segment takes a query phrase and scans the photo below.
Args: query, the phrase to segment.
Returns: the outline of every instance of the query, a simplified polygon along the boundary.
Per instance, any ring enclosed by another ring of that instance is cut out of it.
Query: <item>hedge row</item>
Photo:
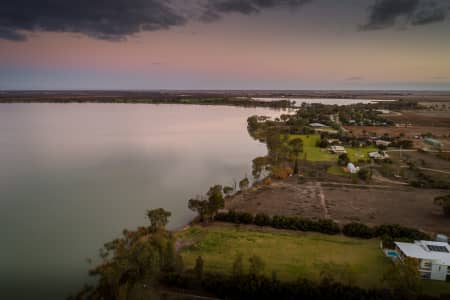
[[[286,229],[304,231],[310,231],[328,234],[336,234],[340,233],[339,225],[331,220],[314,220],[296,217],[275,216],[271,217],[265,214],[260,214],[254,215],[244,212],[229,211],[228,213],[219,213],[214,220],[239,224],[252,224],[260,226],[268,226],[280,229]]]
[[[394,293],[388,290],[374,289],[364,289],[354,286],[347,285],[335,282],[322,281],[321,283],[316,283],[310,280],[299,280],[295,282],[283,282],[273,279],[269,279],[262,276],[246,275],[236,277],[210,273],[205,273],[201,279],[190,273],[173,274],[166,274],[161,280],[164,285],[175,288],[205,292],[216,297],[223,299],[277,299],[281,300],[288,299],[329,300],[403,300],[410,299],[410,293],[401,291],[398,291]],[[437,299],[433,297],[417,295],[416,300],[428,299],[426,300]]]
[[[328,234],[336,234],[341,233],[347,236],[368,239],[378,237],[389,237],[393,239],[422,240],[430,240],[430,236],[416,229],[403,226],[396,224],[387,224],[373,227],[360,223],[350,223],[343,226],[342,231],[335,221],[323,219],[315,220],[297,217],[275,216],[272,217],[265,214],[257,214],[255,215],[245,212],[230,211],[226,213],[220,213],[216,215],[215,220],[237,224],[253,224],[259,226],[268,226],[280,229],[286,229],[304,231],[318,232]]]

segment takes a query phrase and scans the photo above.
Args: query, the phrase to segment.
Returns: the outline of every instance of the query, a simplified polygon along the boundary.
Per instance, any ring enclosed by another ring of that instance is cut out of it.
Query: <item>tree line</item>
[[[347,236],[368,239],[379,237],[385,238],[387,242],[390,239],[415,240],[429,240],[432,238],[427,234],[417,229],[395,224],[387,224],[371,227],[365,224],[359,223],[350,223],[345,225],[341,228],[337,223],[329,219],[322,219],[314,220],[300,217],[276,216],[271,216],[261,213],[256,215],[246,212],[228,211],[230,212],[218,213],[215,217],[215,221],[227,222],[237,224],[251,224],[259,226],[266,226],[281,229],[304,231],[318,232],[332,235],[340,233]]]

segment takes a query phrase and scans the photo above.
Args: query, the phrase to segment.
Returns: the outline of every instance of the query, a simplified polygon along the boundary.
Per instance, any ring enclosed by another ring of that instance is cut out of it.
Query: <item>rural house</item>
[[[338,146],[334,145],[328,148],[328,149],[331,153],[336,154],[343,154],[347,153],[347,152],[343,146]]]
[[[383,145],[381,146],[386,146],[386,147],[390,145],[391,143],[390,141],[380,140],[376,140],[375,143],[377,146]]]
[[[438,280],[443,281],[450,280],[450,246],[447,242],[425,241],[416,241],[413,243],[395,242],[397,255],[401,260],[407,257],[418,259],[419,265],[420,276],[425,279]]]

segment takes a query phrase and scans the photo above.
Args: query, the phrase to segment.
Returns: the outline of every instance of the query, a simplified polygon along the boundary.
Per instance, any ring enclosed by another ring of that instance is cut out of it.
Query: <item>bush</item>
[[[272,221],[271,217],[265,214],[256,214],[255,218],[254,219],[254,224],[260,226],[270,226],[272,225]]]
[[[427,234],[423,232],[416,229],[411,228],[402,226],[397,224],[386,224],[375,227],[374,232],[374,236],[379,237],[385,236],[389,236],[394,239],[405,238],[411,240],[431,240],[431,237]]]
[[[364,224],[358,223],[349,223],[344,226],[342,231],[344,235],[351,237],[357,237],[367,239],[373,238],[374,234],[373,229],[368,226]]]
[[[237,213],[237,217],[238,223],[247,224],[252,224],[254,220],[254,218],[252,214],[244,212],[240,213]]]
[[[360,170],[357,174],[360,179],[366,181],[370,180],[372,176],[372,172],[368,169],[366,168],[364,168]]]

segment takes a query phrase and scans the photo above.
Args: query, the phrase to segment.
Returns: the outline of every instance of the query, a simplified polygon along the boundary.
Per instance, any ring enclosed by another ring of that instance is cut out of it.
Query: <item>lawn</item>
[[[351,161],[355,163],[362,159],[363,160],[367,161],[369,160],[368,153],[372,152],[376,152],[379,150],[375,147],[371,147],[355,148],[345,147],[346,150],[350,160]]]
[[[348,263],[356,283],[364,287],[370,287],[379,286],[383,273],[390,263],[382,254],[377,240],[362,240],[339,236],[333,236],[316,233],[292,233],[274,230],[262,231],[221,226],[205,227],[194,226],[178,234],[178,238],[193,244],[182,251],[184,262],[187,268],[193,268],[197,256],[201,256],[204,260],[204,266],[206,271],[222,272],[227,273],[231,271],[233,261],[238,252],[242,254],[246,264],[250,255],[258,255],[263,259],[266,265],[265,272],[269,277],[274,270],[280,280],[295,280],[299,278],[308,278],[314,280],[319,280],[320,272],[324,265],[331,262],[342,266]],[[247,263],[244,267],[249,268]]]
[[[303,152],[299,158],[303,159],[306,152],[307,161],[337,161],[338,155],[332,154],[326,149],[315,146],[320,139],[320,135],[289,135],[288,139],[291,140],[297,138],[302,139],[303,143]],[[361,159],[368,160],[368,153],[371,152],[378,151],[378,149],[374,147],[355,148],[349,147],[345,147],[347,153],[351,161],[356,163]]]
[[[348,176],[351,175],[347,172],[345,172],[344,167],[338,165],[334,165],[330,167],[329,167],[327,171],[330,174],[338,176]]]
[[[289,141],[296,138],[300,138],[303,142],[303,153],[301,153],[299,159],[303,159],[305,154],[308,161],[337,161],[337,155],[329,153],[327,149],[323,149],[315,145],[320,139],[320,135],[289,135]]]

